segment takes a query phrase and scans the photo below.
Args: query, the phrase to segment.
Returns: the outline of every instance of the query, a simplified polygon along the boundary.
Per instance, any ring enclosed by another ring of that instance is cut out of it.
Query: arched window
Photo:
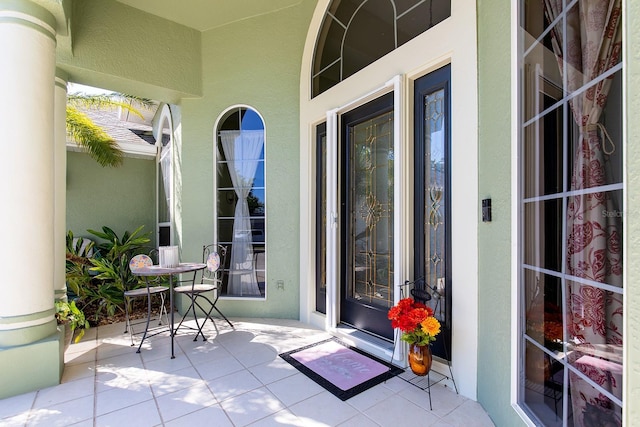
[[[217,229],[218,243],[227,247],[226,258],[224,267],[222,296],[260,298],[265,296],[266,260],[265,217],[265,152],[264,123],[256,111],[243,107],[234,107],[224,114],[219,122],[217,136]]]
[[[157,159],[157,184],[156,188],[157,194],[157,233],[156,240],[158,246],[167,246],[171,245],[173,241],[172,236],[172,202],[173,190],[172,141],[171,137],[172,133],[171,114],[169,107],[165,104],[162,108],[160,119],[160,125],[155,136],[157,141],[158,150]]]
[[[333,0],[327,10],[316,43],[312,72],[312,98],[318,95],[447,18],[451,13],[451,0]]]

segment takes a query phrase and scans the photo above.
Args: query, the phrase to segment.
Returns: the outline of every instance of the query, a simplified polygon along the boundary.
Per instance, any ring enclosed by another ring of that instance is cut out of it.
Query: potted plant
[[[55,301],[55,308],[56,311],[55,316],[58,324],[68,326],[73,337],[76,329],[78,329],[78,333],[74,340],[75,343],[79,342],[85,332],[90,326],[82,310],[77,307],[75,301],[68,302],[64,301]]]
[[[415,374],[421,376],[427,375],[431,367],[432,359],[430,344],[436,340],[436,336],[440,331],[441,327],[440,323],[434,316],[433,309],[420,302],[417,302],[410,298],[406,298],[399,301],[398,304],[391,308],[388,313],[388,318],[392,323],[392,327],[400,329],[401,333],[401,340],[409,344],[408,362],[410,367]]]

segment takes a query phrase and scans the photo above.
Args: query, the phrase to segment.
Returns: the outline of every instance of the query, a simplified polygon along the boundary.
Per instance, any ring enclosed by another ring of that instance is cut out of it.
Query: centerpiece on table
[[[431,367],[432,359],[430,344],[434,341],[441,328],[440,322],[434,316],[433,309],[420,302],[417,302],[410,298],[406,298],[399,301],[397,305],[393,306],[388,313],[388,318],[391,322],[394,329],[397,328],[402,332],[401,339],[409,344],[408,362],[413,372],[419,376],[423,376],[427,375]]]

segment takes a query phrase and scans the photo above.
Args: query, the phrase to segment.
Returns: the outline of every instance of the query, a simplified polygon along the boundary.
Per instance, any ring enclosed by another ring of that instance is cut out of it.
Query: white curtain
[[[234,220],[228,290],[228,295],[260,296],[260,292],[257,282],[253,255],[251,222],[247,198],[251,190],[257,167],[261,158],[261,154],[264,143],[264,130],[244,130],[242,131],[221,131],[220,136],[234,190],[238,198],[235,211]]]

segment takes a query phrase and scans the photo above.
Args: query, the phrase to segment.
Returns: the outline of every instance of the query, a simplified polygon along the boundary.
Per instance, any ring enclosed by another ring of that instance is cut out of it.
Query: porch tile
[[[64,427],[78,423],[83,421],[90,420],[94,417],[94,400],[93,395],[85,395],[85,397],[79,397],[73,400],[44,407],[40,407],[32,409],[27,421],[27,426],[59,426]]]
[[[265,385],[267,385],[298,373],[299,371],[290,364],[280,358],[277,358],[273,360],[250,368],[249,371]]]
[[[132,390],[128,389],[116,388],[96,394],[96,415],[99,416],[124,408],[153,399],[153,395],[149,386],[145,388],[134,389]]]
[[[62,382],[68,382],[84,378],[90,377],[94,377],[96,374],[96,363],[94,361],[82,363],[72,364],[66,365],[63,373]]]
[[[270,416],[284,409],[284,405],[265,387],[264,387],[245,393],[221,402],[221,406],[227,414],[235,426],[245,426]]]
[[[103,427],[124,426],[131,425],[134,419],[136,427],[148,427],[159,426],[162,422],[156,404],[153,400],[150,400],[134,405],[97,417],[96,416],[95,427]]]
[[[37,392],[31,392],[1,400],[0,401],[0,420],[4,423],[6,418],[28,414],[36,398]]]
[[[402,414],[402,424],[411,425],[429,426],[439,420],[440,418],[429,410],[428,397],[425,396],[427,404],[420,406],[396,394],[364,411],[364,414],[375,421],[382,426],[394,427],[398,425],[399,414]]]
[[[291,406],[290,409],[298,418],[314,420],[327,425],[337,425],[353,417],[358,414],[357,410],[347,403],[340,400],[328,392],[324,391],[319,394],[313,396],[303,401]]]
[[[208,388],[202,381],[193,386],[160,396],[156,399],[158,407],[164,421],[169,421],[195,412],[211,406],[217,404],[216,399]]]
[[[195,368],[191,367],[186,368],[170,373],[162,373],[158,372],[149,379],[153,392],[156,397],[172,393],[188,388],[201,386],[205,383],[200,377]]]
[[[218,401],[222,402],[233,397],[246,393],[259,388],[263,386],[261,382],[256,379],[251,373],[245,370],[244,370],[219,378],[213,379],[206,382]]]
[[[488,415],[482,408],[480,404],[470,400],[469,399],[449,414],[443,418],[443,420],[453,426],[466,427],[473,427],[492,426],[493,423]]]
[[[212,380],[223,377],[238,371],[244,370],[244,366],[233,357],[229,355],[229,356],[204,363],[200,363],[196,368],[201,377],[206,380]]]
[[[74,381],[72,381],[38,391],[33,407],[36,408],[45,408],[49,407],[89,396],[93,399],[94,387],[94,378],[84,378]],[[93,407],[93,403],[91,403],[90,407]]]
[[[203,426],[207,425],[219,427],[233,427],[233,425],[224,411],[218,403],[185,415],[164,423],[165,427],[184,427]]]
[[[275,396],[287,406],[290,406],[325,391],[322,387],[318,385],[303,374],[299,373],[298,374],[290,376],[269,385],[267,387]]]

